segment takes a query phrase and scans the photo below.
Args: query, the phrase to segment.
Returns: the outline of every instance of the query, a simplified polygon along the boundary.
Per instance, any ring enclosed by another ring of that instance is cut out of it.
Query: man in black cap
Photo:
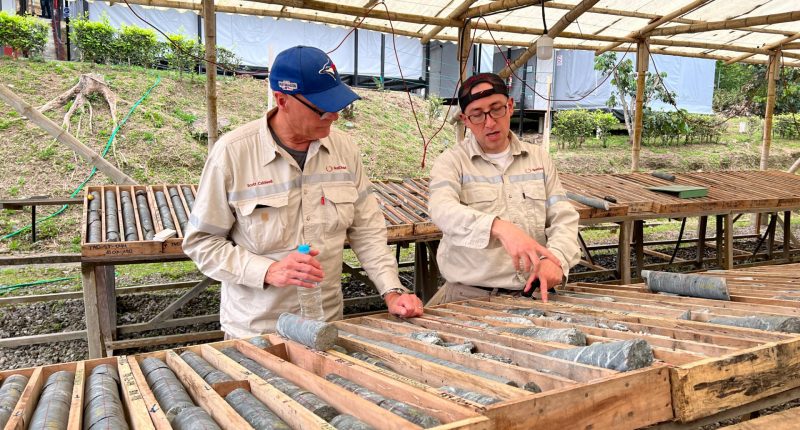
[[[496,74],[484,73],[467,78],[459,90],[460,118],[470,131],[464,140],[446,151],[435,162],[431,172],[429,208],[432,219],[443,232],[443,238],[438,249],[437,260],[441,273],[447,281],[427,305],[431,305],[501,293],[512,294],[531,292],[535,281],[539,281],[542,298],[546,300],[547,290],[566,280],[570,267],[579,262],[578,229],[578,214],[567,199],[549,155],[541,146],[522,143],[509,129],[514,105],[505,82]]]
[[[182,248],[203,273],[222,282],[220,321],[227,338],[247,337],[274,330],[278,316],[283,312],[298,313],[297,288],[321,286],[324,320],[342,319],[343,307],[341,277],[344,243],[346,238],[384,299],[390,312],[405,318],[422,315],[422,302],[400,284],[396,260],[388,247],[384,217],[370,188],[358,148],[347,136],[331,127],[341,110],[359,98],[340,78],[333,61],[322,51],[314,47],[298,46],[282,51],[274,61],[269,78],[277,106],[260,118],[224,135],[215,145],[206,163]],[[311,253],[305,254],[296,251],[299,244],[311,244]]]

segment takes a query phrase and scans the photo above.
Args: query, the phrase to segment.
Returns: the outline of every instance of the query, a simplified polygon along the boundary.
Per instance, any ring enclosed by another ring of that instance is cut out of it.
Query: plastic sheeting
[[[279,52],[292,46],[301,45],[315,46],[327,52],[336,49],[330,55],[341,74],[353,74],[355,70],[355,37],[350,28],[335,27],[295,20],[284,20],[248,15],[217,13],[217,44],[231,50],[240,57],[245,65],[265,67],[270,65]],[[384,60],[384,76],[394,78],[400,78],[400,69],[407,79],[418,79],[422,77],[422,64],[423,48],[418,39],[401,36],[395,37],[393,45],[391,35],[385,33]],[[202,37],[202,24],[195,12],[175,9],[155,9],[132,5],[135,11],[145,19],[167,34],[179,33],[189,37]],[[358,30],[358,74],[380,76],[381,62],[381,33],[367,30]],[[107,16],[111,25],[117,28],[123,25],[133,25],[144,28],[151,28],[138,19],[123,3],[111,6],[103,2],[92,2],[90,8],[90,19],[95,21]],[[395,55],[395,45],[400,62],[400,68]],[[159,40],[165,40],[162,35],[158,34]]]
[[[454,96],[460,75],[457,48],[455,43],[431,41],[430,54],[430,92],[443,98],[450,98]],[[477,64],[476,73],[494,71],[493,58],[494,48],[490,45],[480,44],[478,49],[471,50],[467,63],[468,71],[471,76],[473,64]],[[475,52],[479,52],[477,61],[473,59]],[[420,43],[415,39],[416,44]],[[422,53],[424,54],[424,47]]]
[[[555,54],[555,73],[553,95],[555,110],[579,108],[594,109],[607,108],[606,102],[609,98],[612,87],[610,78],[603,82],[604,75],[594,69],[594,55],[593,51],[573,50],[558,50]],[[692,113],[712,113],[712,101],[714,86],[715,60],[709,60],[675,56],[653,55],[650,62],[649,69],[653,74],[656,70],[667,73],[664,83],[668,89],[676,94],[677,106]],[[653,101],[648,105],[655,110],[675,110],[672,105],[658,101]],[[635,65],[636,58],[635,53],[617,53],[617,61],[631,59]]]
[[[5,11],[11,14],[15,14],[16,12],[17,6],[17,2],[14,0],[0,0],[0,10]]]

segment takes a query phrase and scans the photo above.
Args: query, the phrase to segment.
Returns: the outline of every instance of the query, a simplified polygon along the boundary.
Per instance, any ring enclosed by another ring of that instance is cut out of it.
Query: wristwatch
[[[384,299],[390,293],[406,294],[409,293],[408,291],[400,288],[392,288],[388,290],[381,294],[381,298]]]

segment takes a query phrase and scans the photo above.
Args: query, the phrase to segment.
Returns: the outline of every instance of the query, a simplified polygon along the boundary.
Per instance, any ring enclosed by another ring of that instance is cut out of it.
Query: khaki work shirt
[[[538,145],[521,143],[513,133],[509,133],[512,161],[502,173],[490,162],[471,133],[460,143],[444,152],[435,162],[431,173],[429,210],[432,220],[444,233],[438,250],[437,259],[440,271],[447,281],[467,285],[517,290],[525,287],[517,278],[512,259],[506,252],[499,240],[490,238],[491,225],[496,217],[513,223],[524,230],[539,243],[545,245],[560,261],[566,278],[570,268],[579,261],[580,253],[578,242],[578,213],[567,199],[549,155]]]
[[[385,222],[360,159],[360,150],[342,133],[332,128],[330,136],[311,143],[302,172],[295,160],[273,140],[266,118],[262,117],[223,136],[215,145],[205,165],[183,243],[183,249],[204,274],[222,282],[220,318],[222,330],[235,337],[245,337],[273,330],[278,316],[283,312],[297,313],[299,309],[296,287],[279,288],[263,283],[269,266],[296,250],[299,244],[309,243],[321,253],[317,256],[325,275],[321,285],[325,318],[329,321],[342,318],[343,305],[341,277],[345,237],[381,294],[392,287],[405,290],[399,282],[397,265],[388,246]]]

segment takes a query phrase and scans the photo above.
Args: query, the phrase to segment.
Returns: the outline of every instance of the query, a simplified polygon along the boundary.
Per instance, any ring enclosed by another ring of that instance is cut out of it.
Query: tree
[[[718,84],[714,94],[714,109],[729,116],[740,115],[759,115],[763,117],[767,95],[767,66],[738,63],[727,65],[718,60],[717,65]],[[775,114],[787,113],[792,114],[800,111],[800,70],[792,67],[782,67],[777,82],[775,108]]]
[[[607,52],[595,58],[595,69],[606,75],[611,74],[611,83],[613,88],[606,104],[612,109],[621,105],[625,124],[629,137],[629,141],[632,141],[633,131],[632,121],[636,99],[636,75],[632,59],[625,59],[617,65],[617,54],[613,52]],[[657,75],[648,72],[645,83],[643,107],[645,110],[648,102],[654,98],[666,103],[675,102],[675,93],[668,91],[663,84],[663,80],[667,75],[665,71]]]

